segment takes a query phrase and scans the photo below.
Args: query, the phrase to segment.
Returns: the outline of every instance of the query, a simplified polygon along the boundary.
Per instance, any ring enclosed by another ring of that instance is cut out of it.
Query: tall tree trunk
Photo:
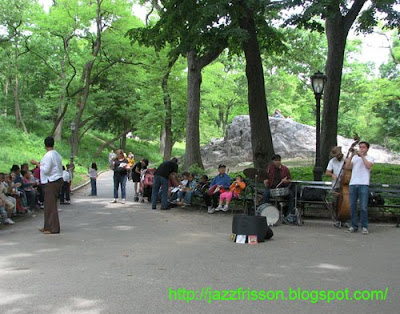
[[[189,52],[187,57],[188,67],[188,84],[187,103],[186,126],[186,148],[183,169],[188,170],[192,165],[196,165],[202,168],[204,168],[201,157],[200,148],[200,135],[199,128],[200,106],[200,88],[202,80],[202,76],[201,72],[203,68],[209,64],[217,58],[226,46],[223,43],[213,51],[201,57],[197,57],[197,53],[194,49]]]
[[[201,157],[200,148],[200,135],[199,128],[200,106],[200,88],[202,80],[201,69],[196,58],[196,52],[194,51],[189,52],[187,57],[188,67],[188,80],[187,103],[186,126],[186,146],[184,166],[183,165],[184,170],[188,170],[191,165],[197,165],[202,168],[204,168]]]
[[[330,19],[326,19],[326,35],[328,39],[328,56],[325,70],[328,79],[327,79],[324,96],[321,133],[321,163],[322,169],[325,169],[329,161],[329,153],[332,147],[337,145],[338,115],[340,95],[342,74],[344,56],[347,34],[344,34],[343,23],[341,19],[336,20]]]
[[[57,117],[61,117],[61,118],[58,123],[54,132],[54,139],[57,141],[61,140],[62,130],[63,126],[63,122],[64,120],[62,116],[63,111],[63,107],[62,100],[61,100],[58,108]],[[64,100],[65,102],[65,99]]]
[[[60,75],[62,84],[60,92],[60,99],[57,116],[56,120],[53,126],[52,133],[54,136],[55,140],[61,140],[64,117],[67,111],[69,102],[67,100],[67,80],[65,70],[65,64],[67,59],[69,40],[73,37],[69,36],[68,38],[64,40],[64,57],[61,63],[61,71]]]
[[[322,119],[321,136],[321,165],[324,170],[329,162],[329,153],[332,147],[337,145],[338,113],[340,96],[341,82],[346,42],[349,31],[355,20],[362,8],[366,0],[355,0],[347,15],[343,16],[340,10],[339,1],[332,0],[328,9],[328,14],[326,20],[326,33],[328,44],[328,54],[325,71],[328,79],[325,88]]]
[[[122,134],[120,147],[125,153],[126,147],[126,134],[124,134],[123,136]]]
[[[4,84],[4,95],[5,95],[4,99],[8,99],[9,84],[10,85],[11,85],[9,81],[10,80],[6,78]],[[2,114],[6,117],[7,117],[7,109],[6,102],[4,102],[4,110]]]
[[[14,81],[13,89],[14,103],[15,107],[16,127],[19,128],[21,124],[21,126],[24,132],[27,134],[27,129],[23,120],[22,114],[20,106],[19,97],[19,89],[18,70],[16,66],[15,80]]]
[[[171,58],[168,64],[168,67],[162,81],[162,87],[164,102],[165,110],[165,114],[164,123],[161,134],[160,143],[160,152],[163,156],[163,160],[170,160],[172,156],[173,139],[172,126],[172,112],[171,99],[169,91],[168,84],[169,76],[173,66],[178,58],[178,55]]]
[[[246,61],[246,73],[248,84],[248,93],[249,111],[251,131],[251,137],[253,156],[254,167],[260,169],[266,168],[274,153],[271,133],[270,129],[265,91],[265,85],[262,64],[256,30],[253,11],[248,8],[244,1],[240,2],[244,13],[239,22],[240,27],[248,32],[249,39],[243,45]]]

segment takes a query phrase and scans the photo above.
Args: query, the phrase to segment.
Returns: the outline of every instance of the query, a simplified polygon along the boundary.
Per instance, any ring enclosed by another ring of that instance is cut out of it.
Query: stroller
[[[147,198],[149,203],[151,201],[151,197],[154,178],[154,174],[156,170],[157,169],[151,168],[149,169],[143,170],[141,174],[140,184],[139,195],[139,200],[140,204],[145,202],[145,198]]]

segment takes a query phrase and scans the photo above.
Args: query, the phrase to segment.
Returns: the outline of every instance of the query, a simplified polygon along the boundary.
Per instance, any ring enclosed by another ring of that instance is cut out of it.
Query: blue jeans
[[[168,179],[158,175],[154,175],[154,181],[152,191],[151,201],[152,205],[152,209],[155,209],[158,197],[158,193],[161,186],[161,209],[166,209],[168,205],[167,201],[168,195]]]
[[[185,204],[186,204],[190,205],[192,201],[192,195],[193,191],[179,191],[178,193],[178,197],[181,201],[183,200]]]
[[[122,199],[126,199],[126,186],[127,176],[125,175],[114,175],[113,180],[114,178],[114,198],[117,199],[118,197],[118,192],[119,184],[121,187],[121,197]]]
[[[90,178],[91,186],[91,195],[93,196],[97,196],[97,191],[96,178]]]
[[[350,201],[351,211],[351,217],[352,227],[357,230],[358,228],[358,222],[357,203],[357,199],[361,200],[360,201],[360,205],[361,225],[362,228],[368,228],[368,207],[369,189],[369,185],[350,185],[349,188]]]

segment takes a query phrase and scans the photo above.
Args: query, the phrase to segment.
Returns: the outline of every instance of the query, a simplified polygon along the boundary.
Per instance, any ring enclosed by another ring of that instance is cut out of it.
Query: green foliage
[[[214,23],[227,13],[226,1],[163,1],[171,16],[162,13],[159,25],[149,27],[157,34],[163,31],[159,38],[149,36],[148,40],[161,42],[158,51],[131,43],[131,39],[125,35],[129,29],[142,31],[143,23],[131,14],[129,1],[104,0],[103,5],[107,25],[102,34],[102,50],[95,62],[96,77],[90,89],[87,107],[82,119],[90,121],[84,126],[90,130],[83,135],[76,162],[86,166],[100,143],[93,135],[106,140],[114,137],[128,126],[143,141],[127,140],[127,150],[134,152],[137,157],[145,157],[155,164],[163,161],[158,152],[158,143],[165,112],[161,83],[171,56],[178,51],[184,51],[192,44],[199,49],[200,56],[209,50],[208,41],[216,35],[224,43],[226,38],[231,48],[203,71],[200,124],[201,144],[209,143],[210,138],[223,136],[226,127],[236,115],[248,114],[247,85],[244,60],[240,44],[248,37],[231,22],[243,13],[239,11],[230,12],[238,15],[225,20],[233,24]],[[42,138],[50,133],[63,95],[68,106],[64,121],[62,140],[67,141],[70,135],[68,126],[76,114],[77,93],[85,63],[92,59],[91,48],[97,36],[91,27],[95,13],[93,1],[63,0],[56,1],[47,14],[34,0],[0,0],[0,44],[0,113],[5,116],[5,126],[0,128],[2,133],[1,171],[8,171],[10,163],[18,163],[42,156]],[[380,78],[373,72],[372,65],[357,62],[355,58],[363,52],[360,41],[347,41],[339,111],[339,133],[350,138],[356,132],[371,143],[380,143],[391,149],[400,151],[400,94],[399,69],[400,43],[397,32],[381,31],[392,43],[392,55],[380,69]],[[327,45],[324,34],[289,28],[274,30],[265,22],[276,16],[277,11],[255,6],[256,20],[260,22],[267,38],[261,42],[264,48],[262,58],[265,71],[265,83],[269,114],[279,107],[283,114],[310,126],[315,123],[315,100],[310,88],[309,75],[319,69],[326,59]],[[186,132],[187,74],[185,52],[172,69],[169,79],[169,92],[171,97],[173,141],[183,141]],[[29,135],[20,132],[10,117],[15,116],[15,99],[13,91],[17,78],[19,83],[18,99]],[[331,1],[290,1],[294,4],[303,4],[308,16],[319,15],[321,6]],[[396,23],[397,15],[390,10],[394,1],[370,1],[372,5],[389,12],[386,21],[390,18]],[[70,154],[68,145],[60,142],[58,147],[67,161]],[[24,147],[33,147],[14,154],[15,139]],[[181,22],[190,17],[190,27],[177,27],[176,16]],[[173,155],[183,156],[184,148],[174,148]],[[251,5],[265,5],[269,1],[250,1]],[[370,14],[362,23],[373,25]],[[71,38],[66,48],[62,39]],[[305,177],[312,178],[312,171],[308,171]],[[64,85],[70,81],[67,94]],[[175,5],[179,7],[179,12],[172,11]],[[319,18],[311,21],[322,25]]]
[[[374,164],[374,165],[371,171],[371,183],[392,184],[399,184],[399,180],[398,179],[400,176],[400,165],[378,164]]]
[[[4,136],[2,141],[0,153],[0,172],[8,173],[13,164],[29,163],[33,159],[40,161],[45,153],[43,141],[46,133],[38,128],[37,133],[24,134],[21,130],[14,127],[16,121],[12,118],[8,118],[0,117],[0,133]],[[87,180],[87,169],[93,161],[97,163],[99,170],[108,170],[108,155],[109,149],[104,149],[98,158],[93,157],[98,147],[102,144],[103,140],[107,140],[111,135],[103,132],[95,131],[82,139],[80,146],[81,148],[78,156],[74,158],[75,167],[75,178],[73,184],[78,185]],[[138,160],[145,158],[149,159],[152,166],[157,165],[162,162],[162,158],[158,152],[159,144],[155,142],[151,142],[128,139],[126,152],[132,151],[135,155],[135,159]],[[68,135],[64,134],[65,141],[56,142],[55,148],[62,156],[64,165],[70,162],[71,147],[68,143]],[[179,148],[173,151],[177,156],[181,156],[183,150]]]
[[[305,166],[303,167],[290,167],[290,172],[292,176],[292,180],[303,181],[313,181],[313,167],[311,166]],[[323,178],[323,180],[328,181],[330,181],[325,179],[327,178]]]
[[[189,171],[190,173],[194,173],[196,176],[200,176],[204,174],[204,169],[198,165],[196,164],[194,164],[189,167]]]

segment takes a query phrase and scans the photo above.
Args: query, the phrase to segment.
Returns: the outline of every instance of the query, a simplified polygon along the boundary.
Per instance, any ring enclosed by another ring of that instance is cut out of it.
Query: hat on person
[[[342,154],[341,146],[334,146],[331,151],[331,155],[335,157],[336,157],[340,154]]]
[[[218,167],[218,169],[222,168],[226,168],[227,167],[223,164],[220,164]]]

